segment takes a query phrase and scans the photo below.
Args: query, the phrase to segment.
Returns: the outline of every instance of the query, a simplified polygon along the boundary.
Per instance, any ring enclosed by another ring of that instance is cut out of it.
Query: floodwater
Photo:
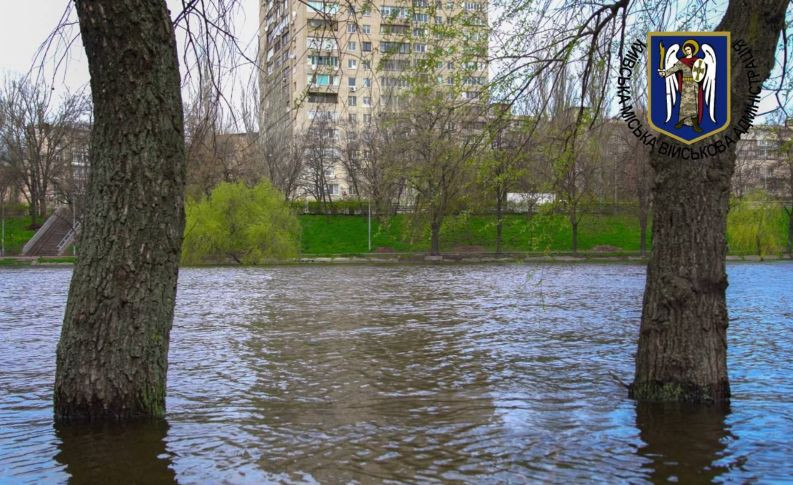
[[[479,483],[572,482],[772,482],[793,479],[793,262],[730,265],[728,297],[731,315],[729,365],[734,397],[730,408],[636,405],[617,380],[631,381],[645,268],[619,264],[571,264],[418,266],[310,266],[238,269],[234,268],[183,269],[171,344],[167,419],[134,425],[53,426],[51,402],[55,351],[71,270],[67,268],[0,269],[0,482],[143,483],[397,483],[470,482]]]

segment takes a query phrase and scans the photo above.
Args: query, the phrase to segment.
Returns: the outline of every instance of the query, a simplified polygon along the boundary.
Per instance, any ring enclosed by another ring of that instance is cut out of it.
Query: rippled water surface
[[[311,266],[264,269],[183,269],[171,342],[167,420],[134,425],[53,426],[51,402],[55,352],[71,269],[0,269],[0,482],[61,482],[72,478],[75,483],[219,483],[303,482],[308,483],[455,482],[499,483],[591,481],[620,482],[784,481],[793,479],[793,263],[732,264],[728,294],[731,315],[729,365],[734,396],[730,409],[640,405],[628,400],[618,380],[631,381],[645,268],[631,265]]]

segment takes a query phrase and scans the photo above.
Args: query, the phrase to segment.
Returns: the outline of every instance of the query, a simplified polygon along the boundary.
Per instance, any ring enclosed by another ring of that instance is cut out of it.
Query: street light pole
[[[372,249],[371,221],[371,194],[368,199],[368,249],[370,253]]]

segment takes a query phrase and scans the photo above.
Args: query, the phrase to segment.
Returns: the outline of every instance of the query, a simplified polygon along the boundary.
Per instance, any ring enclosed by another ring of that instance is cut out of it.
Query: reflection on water
[[[171,468],[170,456],[165,447],[168,426],[166,420],[155,420],[121,424],[116,423],[98,424],[76,423],[55,425],[55,435],[60,440],[55,460],[65,466],[65,471],[70,477],[70,483],[79,484],[92,484],[105,483],[109,484],[132,483],[150,484],[155,483],[176,483],[176,476]]]
[[[170,355],[167,420],[120,426],[52,426],[51,392],[55,350],[70,273],[69,269],[0,269],[0,481],[104,483],[138,481],[142,483],[274,483],[483,482],[678,482],[784,480],[793,475],[793,414],[792,307],[792,263],[730,266],[730,370],[734,397],[731,409],[635,405],[615,378],[631,380],[644,274],[643,268],[629,265],[334,266],[190,269],[182,271]]]
[[[719,463],[719,459],[723,456],[728,442],[734,438],[725,425],[725,419],[729,414],[729,406],[697,406],[673,404],[641,403],[636,406],[636,424],[640,432],[640,436],[645,445],[639,448],[639,453],[652,461],[645,466],[649,469],[652,481],[658,483],[674,481],[682,483],[697,483],[710,482],[728,471],[728,466]]]

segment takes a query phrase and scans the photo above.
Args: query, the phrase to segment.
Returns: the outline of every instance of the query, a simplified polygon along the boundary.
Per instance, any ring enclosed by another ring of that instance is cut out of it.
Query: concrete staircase
[[[71,209],[67,207],[57,209],[24,247],[22,253],[23,256],[62,256],[70,244],[74,241],[76,233],[72,226],[73,219]]]

